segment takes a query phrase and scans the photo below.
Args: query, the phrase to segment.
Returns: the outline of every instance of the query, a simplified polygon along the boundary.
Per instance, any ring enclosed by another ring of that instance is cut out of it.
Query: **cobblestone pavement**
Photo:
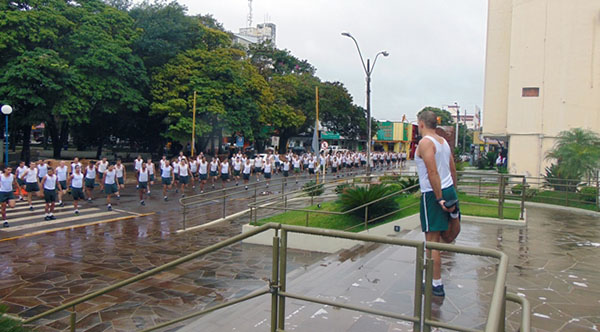
[[[534,331],[597,331],[600,324],[600,228],[598,215],[581,214],[552,208],[528,208],[528,227],[524,228],[464,223],[457,244],[498,249],[509,255],[509,268],[507,278],[508,291],[527,297],[532,307],[532,325]],[[310,267],[306,273],[292,275],[288,284],[288,292],[411,315],[413,314],[414,266],[414,250],[400,247],[380,246],[375,250],[349,260],[329,257]],[[446,298],[434,298],[432,314],[436,319],[456,325],[479,329],[485,324],[496,273],[496,260],[453,253],[443,253],[443,275],[446,291]],[[289,299],[286,308],[286,331],[412,331],[411,324],[346,310]],[[265,331],[269,325],[270,300],[267,296],[221,312],[214,313],[190,323],[179,332],[197,331],[201,327],[201,331]],[[516,304],[508,303],[507,308],[507,331],[517,331],[520,320],[520,310]],[[406,237],[420,240],[424,237],[419,231],[410,232]]]

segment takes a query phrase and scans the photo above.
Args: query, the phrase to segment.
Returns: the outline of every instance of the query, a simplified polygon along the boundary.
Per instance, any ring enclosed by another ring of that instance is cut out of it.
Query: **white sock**
[[[442,279],[433,279],[432,281],[432,285],[435,287],[443,285],[442,284]]]

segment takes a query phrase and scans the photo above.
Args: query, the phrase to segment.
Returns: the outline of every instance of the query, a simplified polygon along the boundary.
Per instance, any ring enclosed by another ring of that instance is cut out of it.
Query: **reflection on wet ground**
[[[507,279],[508,291],[527,297],[533,307],[532,324],[534,331],[597,331],[600,324],[600,278],[599,272],[600,235],[599,218],[551,209],[529,208],[528,213],[528,228],[521,228],[474,224],[464,224],[457,244],[500,249],[509,256],[509,269]],[[288,285],[289,292],[410,315],[413,313],[414,269],[414,249],[382,246],[362,257],[343,261],[334,256],[310,267],[307,273],[293,275]],[[436,319],[456,325],[479,329],[484,327],[496,274],[496,260],[453,253],[443,253],[443,275],[447,297],[435,299],[432,312]],[[288,300],[286,310],[286,330],[295,331],[408,331],[412,329],[409,323],[296,300]],[[203,331],[265,331],[269,323],[270,302],[266,297],[222,312],[212,314],[189,324],[181,332],[194,331],[201,326]],[[507,331],[517,331],[520,323],[520,309],[510,302],[507,306]],[[413,231],[407,237],[422,240],[422,234]]]

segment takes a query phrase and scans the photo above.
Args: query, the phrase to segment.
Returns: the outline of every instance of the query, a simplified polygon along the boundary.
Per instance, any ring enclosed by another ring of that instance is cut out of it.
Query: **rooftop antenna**
[[[252,10],[252,0],[248,0],[249,14],[248,12],[247,21],[248,27],[252,27],[252,15],[253,17]]]

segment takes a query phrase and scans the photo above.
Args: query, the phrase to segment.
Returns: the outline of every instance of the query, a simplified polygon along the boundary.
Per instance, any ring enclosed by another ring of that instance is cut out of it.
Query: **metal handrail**
[[[74,331],[76,321],[75,316],[75,306],[79,304],[177,266],[193,259],[236,243],[255,235],[270,230],[274,230],[273,245],[273,257],[272,276],[269,286],[269,290],[262,290],[234,300],[188,315],[173,320],[144,330],[149,331],[164,327],[260,296],[270,293],[272,297],[271,331],[283,330],[283,320],[285,316],[285,298],[289,297],[323,304],[324,300],[286,292],[286,287],[287,232],[317,235],[393,245],[412,247],[416,249],[415,307],[415,316],[401,315],[357,306],[335,303],[330,304],[343,308],[415,322],[415,330],[420,330],[420,324],[424,323],[426,328],[434,326],[448,328],[461,331],[477,331],[432,320],[430,316],[432,310],[427,310],[427,305],[431,306],[431,288],[429,284],[425,290],[426,311],[421,315],[420,306],[420,300],[423,296],[423,291],[420,286],[424,269],[426,281],[432,278],[432,259],[427,259],[427,268],[423,269],[423,248],[434,249],[495,258],[499,260],[496,278],[485,329],[486,332],[497,331],[499,327],[503,326],[505,314],[504,304],[506,300],[521,303],[523,312],[522,319],[522,331],[529,331],[528,318],[530,313],[527,300],[523,298],[516,298],[512,295],[507,293],[505,285],[508,262],[506,254],[493,249],[468,247],[455,245],[419,241],[338,231],[269,223],[243,234],[238,235],[185,256],[168,263],[72,301],[23,321],[27,325],[53,313],[70,308],[74,308],[71,314],[71,330]]]

